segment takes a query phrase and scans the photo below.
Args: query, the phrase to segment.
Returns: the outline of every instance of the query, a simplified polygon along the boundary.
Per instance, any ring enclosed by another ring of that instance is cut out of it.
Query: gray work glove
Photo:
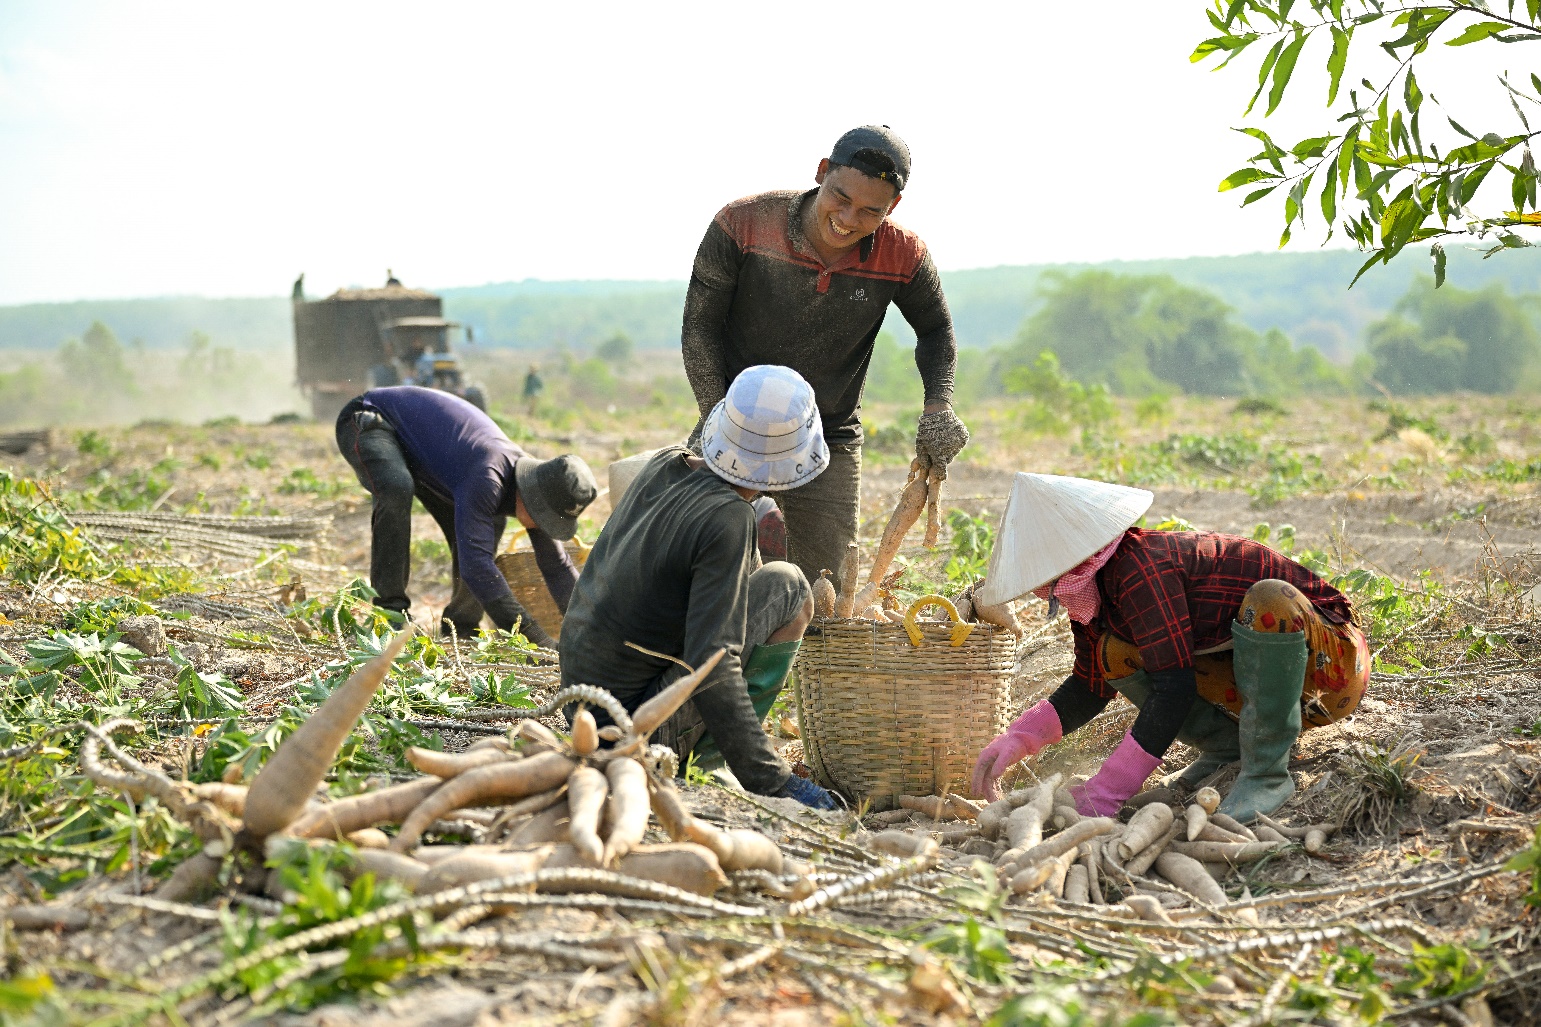
[[[937,412],[924,414],[920,417],[916,437],[916,455],[923,461],[928,461],[933,468],[944,470],[969,441],[970,435],[965,425],[951,408]]]

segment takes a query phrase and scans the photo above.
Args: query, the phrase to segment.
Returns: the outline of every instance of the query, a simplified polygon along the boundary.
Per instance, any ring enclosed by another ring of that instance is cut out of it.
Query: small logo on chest
[[[866,301],[868,297],[867,296],[864,288],[858,288],[851,294],[851,299],[855,301]]]

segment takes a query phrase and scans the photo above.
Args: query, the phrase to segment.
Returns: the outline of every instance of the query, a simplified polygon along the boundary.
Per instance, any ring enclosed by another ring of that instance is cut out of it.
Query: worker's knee
[[[1264,579],[1252,584],[1244,598],[1236,619],[1240,624],[1253,630],[1275,632],[1296,632],[1305,630],[1306,618],[1311,612],[1310,604],[1294,585],[1279,579]]]
[[[754,630],[754,623],[763,623],[764,638],[749,641],[778,641],[800,638],[813,616],[812,593],[807,578],[797,566],[784,561],[771,561],[753,573],[749,578],[750,635],[761,633]]]

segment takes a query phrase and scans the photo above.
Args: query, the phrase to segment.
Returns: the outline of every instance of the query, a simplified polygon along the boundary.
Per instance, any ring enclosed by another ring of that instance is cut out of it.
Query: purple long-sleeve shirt
[[[484,607],[512,593],[494,561],[499,541],[497,520],[515,515],[515,464],[531,456],[510,440],[488,415],[463,399],[446,392],[413,386],[371,389],[361,397],[365,406],[378,411],[394,428],[416,485],[454,504],[455,545],[461,576]],[[545,532],[533,527],[528,533],[540,571],[557,607],[565,612],[579,573],[562,545]]]

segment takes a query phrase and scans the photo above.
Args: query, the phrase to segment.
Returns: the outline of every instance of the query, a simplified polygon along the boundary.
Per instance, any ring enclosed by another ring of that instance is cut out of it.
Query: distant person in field
[[[1140,709],[1133,725],[1094,776],[1069,790],[1083,816],[1114,816],[1158,767],[1174,740],[1200,751],[1174,783],[1192,789],[1230,762],[1240,761],[1240,771],[1219,809],[1243,823],[1276,811],[1294,792],[1288,757],[1300,731],[1342,720],[1358,707],[1370,678],[1370,654],[1349,599],[1315,573],[1262,543],[1243,537],[1209,532],[1145,530],[1132,526],[1149,508],[1153,494],[1144,490],[1078,478],[1018,473],[985,580],[975,591],[981,603],[1003,603],[1031,592],[1047,602],[1051,619],[1062,605],[1071,620],[1075,660],[1071,675],[1046,699],[1029,708],[979,755],[972,779],[976,795],[999,799],[999,777],[1011,766],[1090,722],[1120,693]]]
[[[534,417],[539,399],[545,388],[544,382],[540,374],[538,365],[531,364],[523,382],[523,397],[528,415]]]
[[[402,615],[408,614],[412,504],[415,496],[438,523],[451,549],[454,592],[443,614],[444,634],[451,623],[461,636],[473,635],[485,612],[501,630],[519,629],[530,642],[553,650],[557,643],[516,599],[494,561],[508,516],[515,517],[527,530],[543,578],[557,608],[565,612],[579,573],[561,543],[574,537],[577,519],[599,493],[592,473],[583,460],[571,455],[540,461],[512,442],[489,416],[465,400],[443,391],[413,386],[374,388],[346,404],[336,421],[336,444],[372,497],[371,585],[379,594],[375,605]]]
[[[683,360],[703,421],[745,367],[776,363],[796,370],[814,388],[830,453],[830,468],[810,483],[775,495],[785,518],[789,559],[813,581],[824,568],[836,573],[858,528],[862,432],[860,401],[874,344],[890,302],[896,304],[917,335],[915,356],[924,389],[924,408],[916,433],[916,456],[942,472],[968,441],[968,431],[952,409],[956,351],[953,327],[936,268],[922,240],[888,220],[910,178],[910,151],[901,138],[887,126],[865,126],[845,133],[817,167],[814,190],[769,192],[734,201],[718,212],[698,248],[687,293],[682,332]],[[698,448],[699,422],[690,444]]]
[[[753,504],[760,494],[779,495],[817,479],[829,463],[812,387],[797,374],[782,366],[758,366],[744,370],[704,421],[705,459],[678,445],[656,451],[624,491],[587,559],[563,622],[560,657],[563,684],[592,683],[608,689],[630,712],[686,673],[679,660],[696,668],[722,648],[727,653],[687,703],[654,734],[654,740],[673,747],[683,762],[694,753],[699,764],[719,755],[746,789],[759,794],[789,797],[816,808],[832,808],[835,802],[821,786],[795,775],[771,744],[761,725],[783,686],[813,613],[812,590],[806,577],[790,562],[757,563],[758,516]]]

